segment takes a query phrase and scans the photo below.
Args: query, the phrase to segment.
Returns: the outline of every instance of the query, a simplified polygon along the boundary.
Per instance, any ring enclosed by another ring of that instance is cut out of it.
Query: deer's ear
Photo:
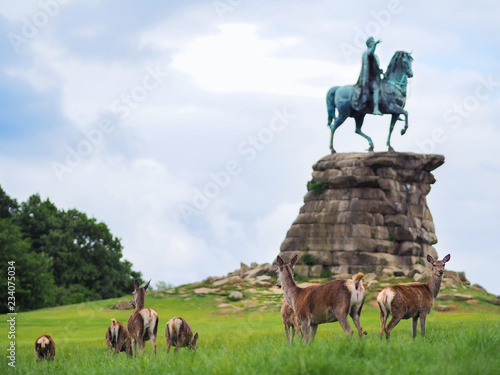
[[[140,285],[139,284],[138,280],[134,280],[134,287],[135,289],[139,288]]]
[[[434,260],[432,256],[428,255],[427,256],[428,263],[429,261],[432,265],[434,262]]]
[[[147,290],[148,286],[149,287],[151,279],[150,279],[146,285],[145,285],[144,289]]]
[[[292,258],[291,263],[291,267],[293,268],[297,262],[298,258],[298,255],[297,254]]]
[[[449,261],[451,257],[449,253],[448,255],[445,256],[442,261],[445,263]]]
[[[278,267],[279,265],[280,267],[283,266],[284,262],[282,258],[278,255],[277,258]]]

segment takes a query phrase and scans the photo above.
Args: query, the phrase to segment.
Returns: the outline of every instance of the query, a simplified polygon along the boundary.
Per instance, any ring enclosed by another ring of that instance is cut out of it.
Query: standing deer
[[[143,287],[139,287],[138,281],[134,279],[134,292],[132,293],[133,297],[131,304],[136,309],[129,318],[127,323],[127,327],[131,337],[133,352],[133,356],[136,356],[137,352],[137,342],[142,355],[144,354],[145,346],[145,341],[150,340],[155,354],[156,354],[156,342],[158,323],[159,320],[157,312],[153,309],[144,307],[145,299],[145,294],[151,280]]]
[[[281,308],[281,314],[282,320],[284,324],[286,335],[287,343],[291,343],[294,339],[295,331],[302,339],[303,335],[298,319],[293,310],[290,306],[285,299]],[[290,338],[290,328],[292,333]]]
[[[127,328],[121,322],[111,318],[111,324],[108,329],[106,333],[106,342],[109,348],[109,353],[117,354],[121,352],[125,352],[127,356],[132,356],[132,350],[130,334]]]
[[[186,347],[186,346],[190,349],[197,349],[197,345],[198,333],[193,336],[193,332],[191,327],[187,321],[182,318],[178,317],[174,317],[168,321],[165,332],[167,345],[167,354],[170,350],[171,346],[176,346],[175,353],[182,347]]]
[[[352,280],[335,280],[321,285],[302,288],[298,287],[293,278],[293,268],[297,261],[297,254],[292,259],[290,264],[285,264],[280,256],[277,257],[278,266],[277,275],[277,286],[283,289],[286,302],[292,307],[298,319],[302,326],[304,343],[314,340],[317,330],[319,324],[339,321],[347,336],[353,333],[352,329],[347,319],[348,315],[350,315],[358,331],[359,336],[362,337],[363,333],[362,327],[360,323],[360,314],[365,298],[365,290],[361,280],[365,276],[361,273],[356,274]]]
[[[38,361],[46,359],[49,360],[54,360],[56,347],[55,343],[51,336],[46,334],[43,334],[38,337],[35,343],[35,348],[36,360]]]
[[[380,338],[382,339],[384,332],[388,341],[389,339],[391,330],[399,323],[401,319],[407,319],[412,318],[412,330],[413,338],[415,338],[417,333],[417,321],[420,316],[420,321],[421,335],[425,335],[425,320],[433,305],[434,300],[439,292],[445,265],[451,259],[449,254],[441,260],[435,260],[428,254],[427,259],[433,266],[431,279],[426,283],[389,286],[382,290],[377,297],[377,301],[380,309],[381,328]],[[391,321],[386,325],[387,319],[389,315],[393,315]]]

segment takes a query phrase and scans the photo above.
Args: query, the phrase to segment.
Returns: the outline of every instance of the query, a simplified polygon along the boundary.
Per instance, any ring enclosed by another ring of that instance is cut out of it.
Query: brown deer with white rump
[[[129,332],[127,328],[119,321],[115,319],[111,319],[111,324],[108,329],[105,336],[107,344],[109,348],[109,353],[117,354],[121,352],[125,352],[127,356],[132,356],[132,351],[131,340]]]
[[[56,346],[54,341],[50,335],[44,334],[45,335],[40,335],[37,339],[35,343],[35,348],[36,360],[38,361],[46,359],[49,360],[54,360],[55,354],[55,350]]]
[[[361,281],[364,276],[361,272],[355,275],[352,280],[335,280],[321,285],[302,288],[298,287],[293,278],[293,268],[297,261],[297,254],[292,259],[290,264],[284,264],[283,259],[279,255],[277,258],[278,266],[277,274],[278,278],[277,282],[277,286],[283,289],[285,300],[293,309],[298,319],[302,326],[304,344],[309,341],[313,341],[319,324],[339,321],[347,336],[350,336],[353,332],[347,318],[350,315],[358,331],[359,336],[362,337],[363,333],[362,327],[360,323],[360,314],[365,298],[365,290]]]
[[[167,354],[170,350],[171,346],[176,346],[175,353],[182,347],[187,347],[190,349],[197,349],[197,345],[198,333],[193,336],[193,332],[191,327],[187,321],[182,318],[178,317],[174,317],[168,321],[165,332],[167,345]]]
[[[433,305],[434,300],[439,292],[445,265],[451,259],[449,254],[441,260],[435,260],[428,254],[427,259],[433,266],[431,279],[426,283],[389,286],[382,290],[377,297],[377,301],[380,309],[381,327],[380,339],[382,339],[384,332],[388,341],[389,339],[391,330],[399,323],[401,319],[407,319],[412,318],[412,330],[413,338],[415,338],[417,333],[417,321],[420,317],[421,336],[425,334],[425,320]],[[386,326],[388,315],[392,315],[392,319]]]
[[[134,286],[133,299],[130,304],[136,308],[129,318],[127,323],[127,327],[131,337],[133,352],[133,356],[136,356],[137,352],[137,342],[142,355],[144,353],[145,341],[150,340],[155,354],[156,354],[156,342],[158,323],[159,321],[157,312],[153,309],[144,307],[145,299],[145,294],[151,280],[143,287],[139,287],[138,281],[134,279]]]
[[[293,310],[290,306],[285,299],[281,308],[281,314],[282,320],[284,324],[286,335],[287,343],[291,343],[293,340],[296,332],[302,339],[303,335],[298,319]],[[290,328],[292,333],[290,338]]]

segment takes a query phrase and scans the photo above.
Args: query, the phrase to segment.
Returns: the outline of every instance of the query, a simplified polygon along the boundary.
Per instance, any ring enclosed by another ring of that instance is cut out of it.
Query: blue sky
[[[325,94],[331,86],[356,83],[366,36],[382,40],[376,51],[384,70],[395,50],[411,50],[415,59],[407,107],[410,114],[409,130],[403,138],[396,129],[391,142],[397,151],[444,154],[447,162],[435,172],[437,181],[427,199],[436,225],[438,255],[453,255],[448,268],[465,272],[470,280],[499,295],[500,287],[495,275],[500,265],[495,234],[498,227],[500,165],[497,142],[500,137],[497,115],[500,93],[498,3],[491,1],[439,3],[428,1],[354,1],[345,4],[329,1],[246,1],[242,0],[168,1],[41,0],[5,2],[0,6],[0,96],[0,183],[8,194],[21,202],[36,192],[65,209],[75,208],[107,223],[114,234],[122,239],[125,255],[145,277],[174,284],[198,281],[210,275],[222,275],[239,267],[239,262],[271,262],[301,206],[313,164],[329,152]],[[368,148],[364,139],[354,134],[354,123],[350,119],[335,133],[338,152],[362,151]],[[362,129],[374,139],[376,151],[384,151],[389,118],[368,116]]]

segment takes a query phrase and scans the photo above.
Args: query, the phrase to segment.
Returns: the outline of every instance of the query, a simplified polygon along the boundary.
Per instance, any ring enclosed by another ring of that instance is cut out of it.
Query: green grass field
[[[282,297],[272,295],[261,297],[255,306],[232,312],[224,311],[216,307],[227,298],[220,294],[202,296],[174,294],[148,294],[145,306],[156,309],[160,318],[158,334],[158,354],[153,356],[151,344],[147,341],[145,356],[137,358],[127,358],[123,352],[114,357],[109,355],[104,336],[112,317],[126,323],[131,311],[110,309],[117,299],[46,309],[18,314],[16,318],[16,350],[15,369],[8,365],[8,317],[4,315],[0,324],[2,354],[0,368],[1,374],[135,374],[139,373],[178,374],[500,374],[500,308],[485,302],[474,305],[465,304],[455,313],[441,313],[433,310],[427,319],[426,337],[411,338],[411,320],[402,321],[392,332],[390,342],[379,340],[380,325],[378,309],[367,299],[361,317],[362,327],[369,333],[360,340],[356,337],[347,340],[338,323],[320,325],[315,342],[305,346],[297,339],[292,345],[287,345],[278,307]],[[190,322],[195,332],[199,332],[198,349],[195,353],[183,348],[177,354],[166,354],[165,325],[172,316],[181,316]],[[42,333],[50,334],[56,342],[56,359],[52,362],[35,362],[34,341]],[[121,299],[129,300],[130,295]]]

